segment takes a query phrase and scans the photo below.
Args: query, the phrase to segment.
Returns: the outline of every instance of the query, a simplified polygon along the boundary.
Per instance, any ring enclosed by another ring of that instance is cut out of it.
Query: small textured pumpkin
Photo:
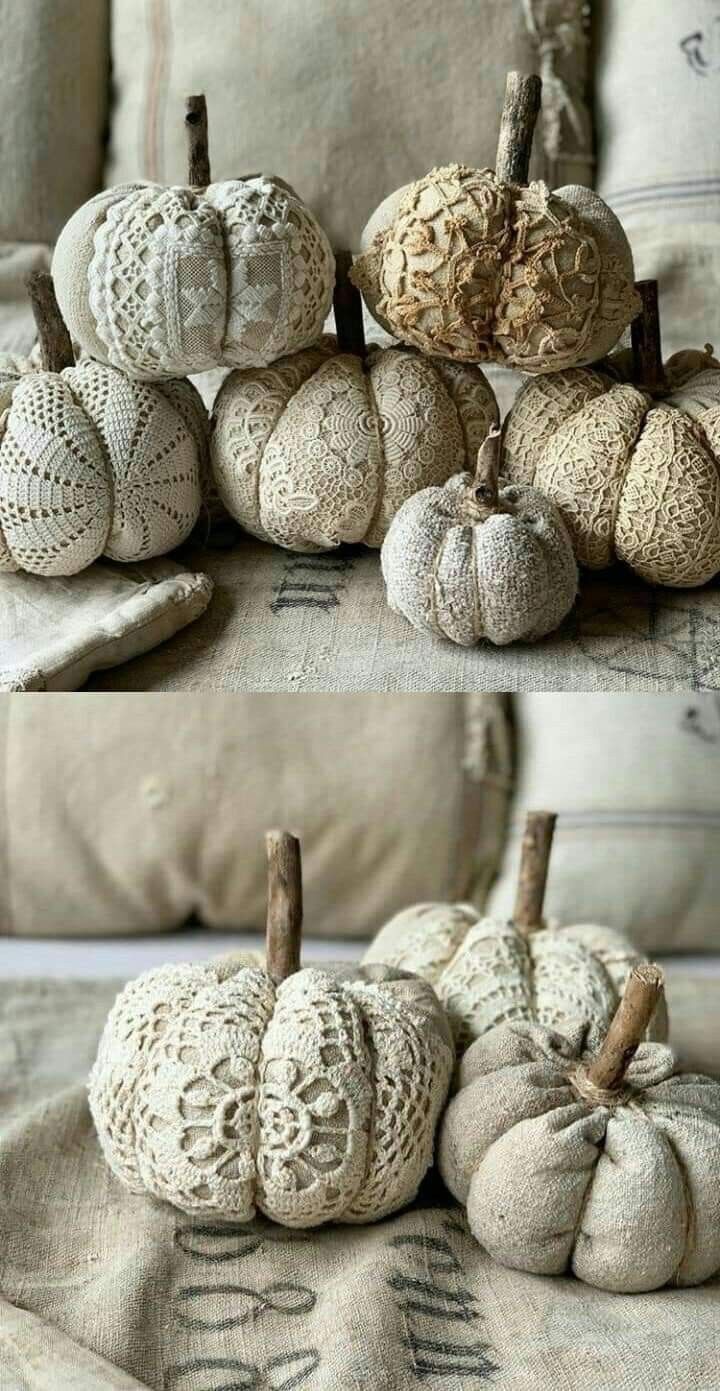
[[[166,1200],[188,1213],[203,1213],[229,1220],[249,1221],[257,1210],[290,1227],[310,1227],[330,1221],[371,1222],[409,1203],[432,1160],[435,1128],[446,1098],[453,1060],[449,1026],[430,986],[416,978],[384,968],[299,969],[301,899],[299,843],[285,833],[268,834],[270,876],[267,967],[249,964],[246,957],[152,970],[124,988],[109,1015],[90,1080],[90,1105],[103,1152],[113,1172],[128,1188]]]
[[[439,1165],[446,1184],[466,1209],[471,1230],[493,1258],[510,1267],[548,1276],[571,1272],[590,1285],[620,1293],[646,1292],[666,1285],[697,1286],[720,1270],[720,1084],[704,1076],[680,1074],[672,1050],[658,1043],[640,1043],[661,989],[662,972],[647,965],[635,968],[598,1056],[579,1031],[569,1040],[547,1029],[520,1024],[497,1027],[473,1044],[460,1063],[460,1088],[448,1107],[440,1132]]]
[[[231,372],[221,387],[214,408],[211,455],[217,489],[229,513],[251,534],[298,552],[323,551],[347,542],[379,547],[398,508],[411,494],[464,468],[499,415],[494,395],[481,369],[430,358],[399,348],[365,350],[360,296],[347,279],[350,256],[338,252],[335,309],[338,338],[324,337],[314,346],[261,370]]]
[[[507,922],[484,917],[469,904],[420,904],[398,913],[379,931],[364,956],[364,963],[381,963],[412,971],[430,983],[446,1009],[459,1051],[502,1022],[536,1023],[566,1034],[585,1029],[590,1044],[598,1044],[604,1036],[632,967],[644,960],[624,935],[607,927],[589,924],[561,926],[543,921],[542,910],[555,821],[552,813],[530,812],[522,843],[518,890],[513,919]],[[664,1040],[668,1032],[664,1001],[653,1018],[653,1036]]]
[[[534,641],[559,627],[576,599],[578,578],[571,542],[557,508],[536,489],[498,479],[500,432],[493,429],[480,448],[474,479],[469,473],[456,474],[442,487],[429,487],[411,496],[396,513],[382,548],[381,561],[388,603],[415,627],[467,646],[484,638],[499,645],[515,641]]]
[[[191,374],[222,365],[238,367],[263,366],[288,353],[304,348],[319,336],[330,306],[333,282],[333,255],[325,232],[292,189],[280,180],[259,175],[211,184],[204,98],[189,98],[187,116],[190,145],[190,188],[165,188],[155,184],[123,185],[104,191],[82,206],[68,221],[57,242],[52,264],[58,299],[72,336],[92,357],[122,369],[130,376],[150,380]]]
[[[633,330],[634,362],[623,352],[592,368],[571,370],[528,382],[521,389],[505,424],[502,468],[506,476],[519,484],[536,486],[557,504],[568,528],[579,564],[597,570],[621,560],[650,583],[679,587],[703,585],[720,570],[720,365],[711,350],[678,352],[661,365],[656,282],[640,282],[645,310]]]
[[[454,165],[432,170],[426,177],[390,195],[374,213],[361,236],[362,254],[352,272],[372,314],[396,337],[429,353],[468,362],[499,362],[531,372],[546,372],[593,361],[613,348],[636,311],[632,254],[620,222],[597,194],[582,186],[567,186],[551,193],[543,182],[527,183],[532,136],[540,102],[540,78],[509,74],[495,172]]]
[[[113,368],[88,360],[73,366],[72,348],[55,301],[50,276],[38,271],[30,284],[41,335],[45,334],[44,370],[34,370],[31,363],[18,363],[18,377],[3,371],[0,389],[0,570],[59,576],[75,574],[103,555],[118,561],[133,562],[164,554],[186,540],[201,510],[201,480],[207,471],[208,421],[201,399],[189,382],[179,380],[153,384],[135,383]]]

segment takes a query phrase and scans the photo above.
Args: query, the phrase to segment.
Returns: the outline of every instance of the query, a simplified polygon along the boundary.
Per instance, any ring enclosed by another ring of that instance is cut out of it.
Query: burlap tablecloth
[[[669,1290],[649,1296],[615,1296],[591,1290],[570,1278],[544,1279],[503,1270],[489,1259],[470,1236],[460,1211],[432,1179],[413,1209],[372,1227],[333,1227],[309,1233],[287,1231],[263,1221],[231,1227],[188,1219],[167,1207],[127,1193],[107,1171],[94,1136],[83,1086],[100,1027],[116,988],[111,982],[13,982],[0,983],[0,1387],[10,1391],[296,1391],[461,1391],[486,1385],[515,1391],[716,1391],[720,1380],[720,1280],[695,1290]],[[679,1040],[686,1034],[693,1063],[702,1047],[704,1019],[712,1030],[720,1001],[720,982],[671,976],[669,994]],[[705,1059],[720,1071],[720,1047]]]

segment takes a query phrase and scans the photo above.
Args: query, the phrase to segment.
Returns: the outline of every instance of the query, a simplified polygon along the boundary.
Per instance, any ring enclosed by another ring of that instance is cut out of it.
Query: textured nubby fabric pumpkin
[[[211,454],[216,486],[227,509],[248,532],[296,551],[314,552],[357,541],[378,548],[398,507],[415,491],[430,484],[443,483],[473,458],[489,427],[499,419],[493,392],[479,367],[433,359],[399,348],[364,348],[361,298],[348,279],[349,255],[339,252],[335,304],[337,339],[326,336],[313,346],[264,369],[230,373],[221,387],[214,409]]]
[[[169,1201],[187,1213],[205,1213],[228,1220],[249,1220],[257,1209],[287,1226],[310,1227],[332,1220],[362,1222],[376,1220],[411,1201],[432,1159],[435,1128],[447,1094],[453,1057],[449,1025],[431,987],[406,973],[380,968],[299,969],[301,902],[299,846],[287,833],[268,833],[269,885],[267,965],[251,964],[246,957],[229,957],[203,965],[174,965],[150,971],[123,989],[108,1019],[90,1080],[90,1105],[101,1144],[112,1171],[130,1188]]]
[[[414,972],[432,984],[446,1010],[459,1050],[503,1022],[537,1023],[570,1035],[581,1025],[591,1043],[599,1043],[610,1022],[631,968],[645,959],[623,934],[603,926],[588,924],[561,926],[543,921],[542,909],[555,820],[551,813],[531,812],[528,816],[522,846],[517,896],[512,921],[500,921],[485,917],[469,904],[422,903],[398,913],[378,932],[363,958],[366,963],[382,963]],[[664,1039],[668,1031],[665,1007],[662,1001],[652,1022],[653,1036]]]
[[[720,571],[720,365],[710,348],[677,352],[662,366],[656,282],[640,282],[644,311],[633,327],[634,355],[620,353],[591,368],[569,370],[528,382],[521,389],[506,422],[502,466],[505,474],[519,484],[534,484],[557,504],[569,529],[579,563],[590,568],[604,568],[621,559],[648,582],[679,587],[702,585]]]
[[[318,338],[330,306],[333,281],[333,255],[325,233],[294,191],[277,178],[258,175],[212,184],[207,151],[204,99],[189,98],[187,118],[190,141],[190,187],[167,188],[152,184],[123,185],[101,192],[77,211],[64,227],[56,246],[52,265],[59,302],[72,335],[88,354],[142,380],[193,374],[220,365],[243,367],[266,365],[282,355],[303,348]]]
[[[430,353],[469,362],[495,361],[536,373],[593,362],[613,347],[637,310],[631,249],[620,223],[600,197],[586,187],[571,185],[551,193],[543,182],[527,183],[532,136],[540,102],[540,78],[509,74],[495,172],[454,165],[432,170],[426,177],[390,195],[375,211],[361,237],[362,255],[352,271],[371,312],[393,335]]]
[[[443,1118],[438,1161],[446,1185],[466,1208],[470,1229],[492,1257],[512,1268],[550,1276],[570,1271],[592,1286],[621,1293],[648,1291],[667,1285],[694,1286],[720,1270],[720,1083],[707,1077],[680,1073],[672,1050],[659,1043],[641,1043],[662,987],[662,972],[648,964],[634,968],[600,1051],[588,1043],[581,1028],[567,1038],[546,1028],[517,1023],[496,1027],[474,1043],[460,1062],[460,1087]]]
[[[75,574],[103,555],[118,561],[133,562],[164,554],[186,540],[202,509],[201,484],[208,471],[208,421],[202,401],[190,383],[180,380],[151,384],[130,381],[119,371],[87,359],[74,366],[72,347],[57,308],[50,277],[39,271],[28,283],[44,348],[44,370],[35,370],[33,362],[18,363],[16,378],[9,363],[0,376],[0,570],[59,576]]]
[[[558,627],[576,599],[578,575],[570,538],[557,508],[536,489],[499,480],[500,431],[493,428],[480,448],[474,477],[466,472],[452,476],[443,487],[428,487],[414,494],[398,510],[382,547],[381,561],[388,603],[415,627],[469,646],[484,638],[498,645],[520,640],[535,641]]]

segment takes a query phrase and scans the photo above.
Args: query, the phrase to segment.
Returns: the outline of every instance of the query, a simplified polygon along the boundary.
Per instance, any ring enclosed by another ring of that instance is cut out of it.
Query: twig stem
[[[541,104],[542,83],[539,76],[510,72],[507,77],[505,99],[501,119],[496,158],[496,172],[498,179],[505,183],[523,185],[528,183],[534,131]]]
[[[188,182],[191,188],[206,188],[211,182],[208,139],[208,123],[206,99],[204,95],[195,95],[186,97],[185,108],[185,124],[187,135],[188,163]]]
[[[42,368],[47,372],[58,373],[74,365],[75,360],[71,339],[58,304],[51,274],[45,271],[34,271],[28,275],[25,282],[39,336]]]
[[[645,963],[634,968],[628,978],[623,995],[598,1054],[587,1069],[586,1076],[593,1086],[604,1091],[618,1090],[621,1085],[627,1068],[639,1045],[644,1039],[663,989],[663,973],[655,964]]]
[[[268,972],[278,984],[300,968],[302,921],[302,887],[300,841],[285,830],[271,830],[266,833],[266,843],[268,878],[268,893],[266,939],[266,959]]]
[[[543,922],[543,907],[549,862],[556,822],[556,814],[545,810],[527,813],[521,848],[517,890],[513,918],[514,925],[528,934],[540,928]]]

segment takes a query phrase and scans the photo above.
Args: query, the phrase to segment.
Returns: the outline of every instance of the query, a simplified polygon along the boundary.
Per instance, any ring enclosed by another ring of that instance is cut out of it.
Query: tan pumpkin
[[[31,278],[30,289],[44,347],[43,371],[30,362],[4,365],[0,387],[0,570],[59,576],[75,574],[103,555],[118,561],[133,562],[164,554],[185,540],[198,520],[202,502],[202,480],[207,473],[208,421],[202,401],[190,382],[180,380],[149,384],[132,381],[113,368],[87,359],[74,366],[72,347],[56,303],[50,276],[40,271]]]
[[[361,235],[362,252],[352,272],[372,314],[391,334],[425,352],[465,362],[499,362],[531,372],[547,372],[593,361],[613,348],[637,310],[631,249],[619,221],[597,194],[582,186],[568,186],[551,193],[543,182],[527,183],[533,130],[540,105],[540,78],[509,74],[495,172],[454,165],[432,170],[426,177],[395,192],[378,207]]]
[[[430,986],[402,971],[345,966],[300,969],[301,895],[299,843],[285,832],[268,833],[269,871],[267,962],[240,955],[202,964],[171,965],[147,972],[124,988],[109,1015],[90,1080],[90,1105],[103,1152],[113,1172],[129,1188],[170,1202],[182,1210],[234,1221],[251,1220],[256,1210],[289,1227],[312,1227],[328,1221],[367,1222],[376,1220],[410,1202],[432,1160],[435,1129],[446,1098],[453,1062],[452,1042],[446,1018]]]
[[[72,216],[61,233],[54,252],[53,269],[59,303],[73,338],[93,357],[144,381],[182,376],[219,366],[239,367],[262,366],[315,342],[329,311],[333,284],[333,255],[324,231],[294,191],[280,179],[258,175],[211,183],[204,98],[188,98],[186,118],[190,148],[189,187],[162,187],[156,184],[121,185],[99,193]]]
[[[711,349],[679,351],[662,367],[656,282],[641,282],[644,312],[634,327],[634,357],[622,352],[591,368],[578,368],[530,381],[522,387],[505,424],[502,467],[506,476],[520,485],[535,485],[558,506],[570,533],[579,564],[596,570],[621,560],[648,582],[681,588],[704,584],[720,570],[720,366]]]
[[[568,1038],[541,1027],[517,1023],[496,1027],[474,1043],[460,1062],[459,1089],[446,1111],[440,1135],[439,1166],[446,1184],[466,1209],[471,1231],[493,1258],[510,1267],[548,1276],[571,1272],[591,1286],[626,1294],[657,1289],[665,1285],[692,1286],[707,1280],[720,1269],[720,1083],[707,1077],[681,1074],[672,1050],[658,1043],[642,1043],[662,990],[662,973],[654,966],[635,967],[601,1048],[589,1047],[580,1030]]]
[[[512,921],[500,921],[484,916],[470,904],[420,903],[397,914],[379,931],[364,956],[364,963],[380,963],[415,972],[432,985],[448,1014],[459,1052],[499,1024],[510,1022],[538,1024],[570,1036],[580,1028],[592,1045],[600,1042],[610,1022],[630,970],[645,959],[625,936],[610,928],[592,924],[564,925],[543,921],[542,908],[555,823],[552,813],[530,812],[522,843],[518,890]],[[668,1030],[663,1002],[653,1020],[653,1036],[664,1040]]]
[[[338,338],[325,337],[313,346],[262,369],[231,372],[220,389],[213,413],[211,456],[216,487],[228,512],[251,534],[298,552],[324,551],[348,542],[380,547],[395,512],[410,495],[429,484],[441,484],[472,460],[489,427],[498,421],[498,408],[491,388],[479,367],[446,362],[400,348],[365,348],[360,297],[348,280],[350,256],[338,252],[338,279],[335,307]]]

